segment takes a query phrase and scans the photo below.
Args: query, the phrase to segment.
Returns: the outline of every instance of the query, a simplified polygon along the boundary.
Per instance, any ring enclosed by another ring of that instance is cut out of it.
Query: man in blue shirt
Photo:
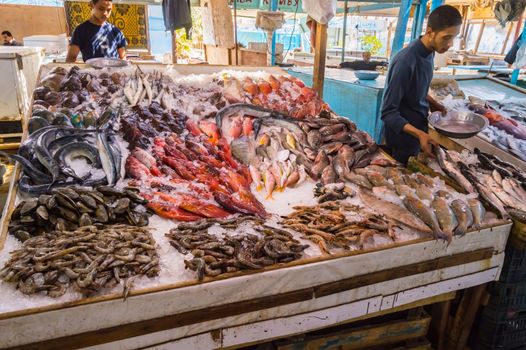
[[[92,8],[91,17],[86,21],[76,27],[72,36],[67,55],[66,62],[75,62],[77,58],[79,51],[82,52],[82,57],[84,61],[93,58],[104,57],[125,59],[126,55],[125,51],[126,41],[121,31],[113,25],[107,22],[111,14],[112,4],[112,0],[91,0],[90,4]]]
[[[381,117],[384,123],[386,145],[391,151],[394,158],[403,164],[407,164],[409,157],[417,155],[421,149],[428,155],[432,154],[432,146],[437,143],[429,136],[427,119],[429,111],[428,91],[433,76],[434,64],[434,52],[445,53],[453,44],[453,40],[459,33],[462,19],[458,10],[451,6],[445,5],[437,8],[429,15],[427,28],[425,34],[411,43],[395,55],[391,63],[387,78],[387,83],[384,93]]]

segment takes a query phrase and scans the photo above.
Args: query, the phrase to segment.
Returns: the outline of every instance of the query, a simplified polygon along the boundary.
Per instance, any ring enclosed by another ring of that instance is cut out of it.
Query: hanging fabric
[[[181,28],[185,28],[187,38],[190,39],[191,37],[192,20],[191,15],[191,7],[190,0],[163,0],[162,5],[163,17],[166,30],[171,32]]]

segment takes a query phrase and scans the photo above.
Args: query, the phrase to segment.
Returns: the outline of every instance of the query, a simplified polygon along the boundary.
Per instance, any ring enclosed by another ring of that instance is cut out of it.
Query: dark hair
[[[461,15],[458,10],[454,7],[449,5],[440,6],[430,13],[428,20],[428,27],[432,29],[434,32],[438,32],[450,27],[456,26],[460,26],[462,23],[462,19]]]
[[[4,31],[0,34],[2,35],[6,35],[10,37],[11,37],[13,36],[10,31],[6,31],[8,30]]]
[[[94,5],[95,5],[100,1],[102,0],[90,0],[90,2]],[[112,2],[112,0],[105,0],[108,1]]]

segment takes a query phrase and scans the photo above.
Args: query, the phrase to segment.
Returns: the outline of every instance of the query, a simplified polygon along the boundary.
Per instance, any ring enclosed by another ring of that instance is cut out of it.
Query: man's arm
[[[437,101],[430,95],[428,93],[427,97],[427,101],[428,100],[431,112],[439,111],[440,112],[445,115],[447,112],[447,110],[444,105]]]
[[[415,127],[408,123],[404,125],[403,130],[406,133],[418,139],[420,144],[421,148],[425,154],[429,156],[433,156],[433,146],[438,146],[437,142],[431,138],[429,134]]]
[[[126,52],[124,47],[122,47],[117,49],[118,53],[120,59],[125,60],[126,60]]]
[[[68,48],[68,50],[66,60],[67,63],[74,63],[76,60],[78,56],[80,50],[79,46],[71,44],[70,44]]]

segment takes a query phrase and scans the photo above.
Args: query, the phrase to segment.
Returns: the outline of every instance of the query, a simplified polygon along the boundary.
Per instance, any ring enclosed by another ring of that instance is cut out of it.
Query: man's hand
[[[423,152],[427,155],[432,157],[434,156],[433,151],[433,146],[438,146],[438,143],[432,139],[430,135],[415,127],[408,123],[403,126],[403,131],[411,135],[419,140],[420,146]]]
[[[433,145],[438,147],[438,143],[434,140],[431,137],[428,133],[422,132],[421,132],[418,137],[422,151],[427,155],[433,157],[434,157],[433,149]]]
[[[427,97],[427,101],[428,101],[431,112],[433,112],[438,111],[442,113],[442,115],[446,115],[447,114],[447,110],[444,106],[444,105],[437,101],[430,95],[428,93]]]

